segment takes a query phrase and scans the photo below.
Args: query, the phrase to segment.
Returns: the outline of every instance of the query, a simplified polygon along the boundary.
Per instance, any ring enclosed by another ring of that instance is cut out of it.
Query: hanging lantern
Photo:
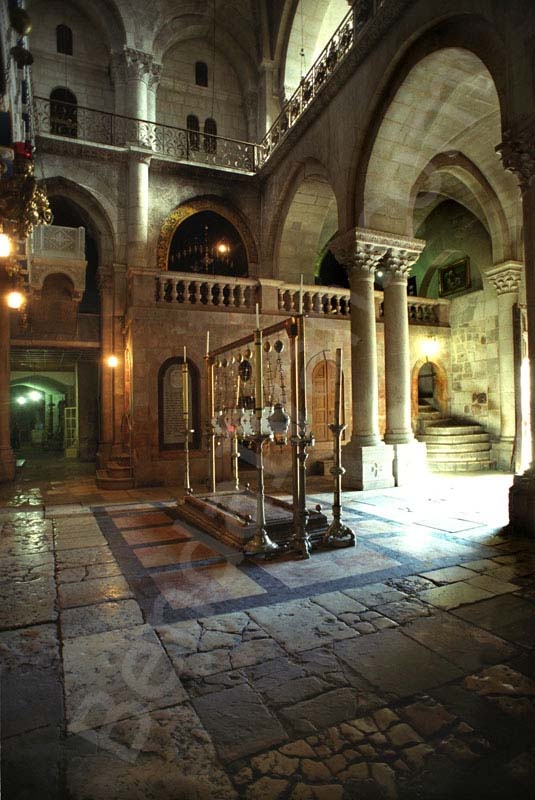
[[[269,425],[275,437],[275,442],[281,446],[287,443],[287,435],[290,423],[290,419],[283,407],[280,403],[276,403],[273,412],[268,418]]]

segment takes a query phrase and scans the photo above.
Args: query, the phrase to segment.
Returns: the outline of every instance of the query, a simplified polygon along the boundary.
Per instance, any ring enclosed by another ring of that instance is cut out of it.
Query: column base
[[[11,447],[0,448],[0,483],[6,483],[14,480],[16,471],[16,459],[12,450]]]
[[[492,443],[492,459],[496,462],[497,470],[514,472],[514,465],[513,461],[514,439],[507,437],[503,437],[498,441]]]
[[[515,477],[514,481],[509,493],[509,524],[506,529],[508,534],[535,537],[535,470],[531,468],[522,475]]]
[[[352,489],[365,490],[395,487],[395,482],[392,467],[394,454],[392,446],[381,443],[375,445],[365,446],[357,445],[352,442],[343,449],[342,456],[342,464],[346,470],[346,474],[343,479],[343,486],[344,490]]]
[[[393,445],[394,452],[393,467],[393,473],[396,486],[404,486],[409,485],[423,475],[427,474],[426,451],[426,447],[424,443],[414,440],[412,441]]]

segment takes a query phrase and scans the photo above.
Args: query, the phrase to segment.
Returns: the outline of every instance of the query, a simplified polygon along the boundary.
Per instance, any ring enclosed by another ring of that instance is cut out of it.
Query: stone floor
[[[174,489],[148,489],[112,494],[96,490],[92,476],[58,471],[43,482],[31,473],[0,493],[0,562],[3,602],[0,606],[0,649],[2,664],[2,787],[5,800],[186,800],[244,798],[259,800],[364,800],[474,798],[527,798],[532,796],[535,705],[534,592],[535,539],[508,538],[500,532],[507,519],[508,476],[429,477],[413,488],[344,494],[345,521],[358,533],[356,549],[316,552],[310,560],[249,561],[178,521]],[[310,481],[310,502],[329,508],[330,497],[321,481]]]

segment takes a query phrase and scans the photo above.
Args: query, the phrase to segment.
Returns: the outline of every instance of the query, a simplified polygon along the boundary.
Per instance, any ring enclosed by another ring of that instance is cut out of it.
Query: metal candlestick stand
[[[185,491],[189,494],[192,490],[190,483],[190,467],[189,444],[189,437],[190,433],[189,424],[189,372],[186,358],[184,355],[184,360],[182,366],[182,385],[183,407],[184,435],[185,435],[184,444],[185,463],[184,486]]]
[[[294,477],[294,531],[293,542],[295,551],[305,558],[310,558],[311,545],[307,529],[306,488],[306,461],[308,457],[307,448],[314,445],[314,435],[307,436],[306,382],[305,359],[305,340],[304,317],[301,312],[291,328],[291,371],[292,393],[296,404],[292,421],[291,435],[292,453],[292,462]]]
[[[246,544],[244,552],[250,555],[267,555],[274,554],[278,549],[278,545],[271,540],[266,531],[265,500],[264,469],[263,444],[272,439],[272,434],[262,434],[263,391],[262,344],[262,332],[257,321],[257,327],[255,335],[255,370],[256,374],[255,389],[255,410],[257,430],[252,439],[255,445],[257,476],[257,510],[256,529],[254,535]]]
[[[347,547],[356,545],[356,538],[354,532],[342,522],[341,491],[341,483],[345,470],[341,464],[341,439],[346,426],[341,420],[341,410],[342,380],[341,360],[342,352],[340,348],[336,352],[336,362],[337,370],[335,404],[335,422],[328,426],[333,433],[334,439],[334,467],[330,470],[334,478],[334,493],[332,510],[333,520],[323,537],[323,544],[332,547]]]

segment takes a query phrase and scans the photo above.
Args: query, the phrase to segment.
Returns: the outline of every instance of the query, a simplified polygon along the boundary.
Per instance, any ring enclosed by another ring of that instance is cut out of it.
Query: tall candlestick
[[[187,349],[185,345],[184,344],[183,351],[183,359],[185,363],[187,360]]]
[[[259,304],[257,302],[255,307],[256,315],[256,329],[259,330],[260,328],[259,308]]]
[[[342,422],[342,406],[341,402],[342,398],[342,348],[336,348],[336,374],[335,397],[335,424],[339,426]]]
[[[186,354],[186,347],[184,347],[184,359],[182,367],[182,395],[183,415],[185,420],[186,428],[190,422],[187,418],[189,415],[189,373]]]
[[[209,353],[210,337],[210,333],[208,329],[206,336],[206,355],[210,354]]]
[[[299,315],[303,314],[303,273],[301,273],[300,278],[300,283],[299,302]]]

